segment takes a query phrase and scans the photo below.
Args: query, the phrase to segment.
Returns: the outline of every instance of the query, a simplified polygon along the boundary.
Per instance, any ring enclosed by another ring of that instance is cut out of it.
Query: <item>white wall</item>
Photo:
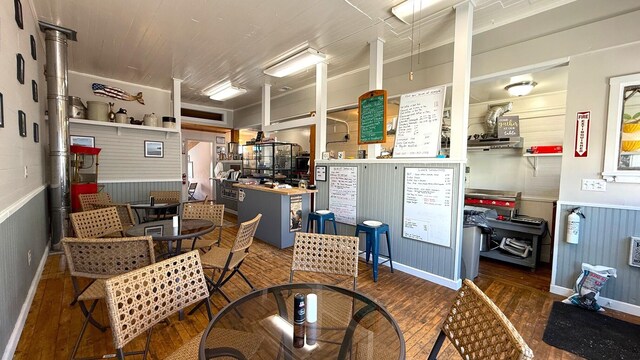
[[[607,183],[607,192],[581,191],[581,179],[600,179],[603,168],[607,114],[607,107],[609,90],[608,81],[610,77],[618,76],[640,72],[640,43],[624,46],[578,56],[572,57],[569,70],[567,105],[567,115],[565,125],[566,130],[564,138],[565,153],[562,164],[563,171],[561,181],[560,200],[586,203],[640,206],[640,184]],[[573,151],[575,140],[576,114],[580,111],[591,111],[591,119],[588,158],[575,158]]]
[[[197,182],[198,184],[195,195],[195,199],[204,199],[206,195],[209,199],[213,199],[213,191],[211,183],[209,179],[212,175],[212,169],[213,165],[212,160],[212,154],[214,154],[213,145],[211,142],[200,142],[190,150],[188,153],[190,160],[193,164],[194,177],[189,182]]]
[[[24,29],[19,29],[14,18],[14,10],[13,1],[5,1],[0,9],[0,63],[3,69],[0,73],[0,92],[3,98],[4,127],[0,127],[0,190],[0,212],[32,191],[47,183],[46,172],[48,141],[48,124],[44,119],[44,111],[47,100],[46,83],[43,72],[46,55],[37,22],[33,17],[28,1],[22,1]],[[20,84],[16,77],[16,56],[19,52],[25,60],[25,84]],[[18,110],[25,112],[27,123],[27,137],[20,137],[18,127]],[[37,60],[32,59],[30,51],[30,34],[35,37],[37,44]],[[38,83],[39,103],[32,100],[32,79]],[[40,143],[35,143],[33,136],[33,123],[39,124]],[[25,167],[29,175],[25,177]]]
[[[126,108],[128,116],[133,116],[136,120],[142,120],[144,114],[155,113],[160,121],[163,116],[172,116],[172,103],[170,91],[121,81],[92,75],[69,71],[69,96],[79,96],[86,107],[88,101],[99,101],[107,103],[110,102],[115,103],[114,112],[117,112],[119,108]],[[143,105],[135,101],[126,101],[102,96],[94,95],[92,89],[92,83],[98,83],[119,88],[127,92],[133,96],[142,91],[145,104]],[[70,46],[74,46],[71,41]]]

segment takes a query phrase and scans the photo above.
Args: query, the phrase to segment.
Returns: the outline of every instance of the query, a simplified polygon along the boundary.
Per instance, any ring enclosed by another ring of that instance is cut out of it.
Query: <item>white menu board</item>
[[[441,140],[441,129],[443,109],[446,87],[441,86],[406,94],[401,96],[395,141],[393,153],[393,157],[437,157]]]
[[[435,244],[447,247],[451,246],[450,238],[452,197],[453,189],[453,169],[447,168],[405,168],[403,214],[403,237]]]
[[[329,167],[329,210],[334,213],[336,221],[356,226],[357,179],[357,167],[352,166],[350,167]]]

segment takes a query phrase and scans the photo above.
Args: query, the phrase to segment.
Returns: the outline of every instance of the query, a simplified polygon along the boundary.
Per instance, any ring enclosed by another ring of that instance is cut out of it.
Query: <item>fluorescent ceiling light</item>
[[[326,55],[317,51],[316,49],[308,48],[264,70],[265,74],[275,77],[282,77],[297,73],[313,65],[320,63],[326,59]]]
[[[226,81],[218,85],[217,85],[206,91],[206,93],[212,100],[223,101],[243,94],[247,92],[247,90],[243,88],[237,87],[232,85],[230,81]]]
[[[407,0],[391,8],[392,13],[399,19],[405,23],[410,24],[412,23],[414,14],[416,15],[417,20],[421,14],[420,12],[440,2],[442,0]]]
[[[520,81],[522,82],[513,83],[506,86],[504,90],[507,90],[511,96],[524,96],[529,94],[537,84],[536,82],[532,81]]]

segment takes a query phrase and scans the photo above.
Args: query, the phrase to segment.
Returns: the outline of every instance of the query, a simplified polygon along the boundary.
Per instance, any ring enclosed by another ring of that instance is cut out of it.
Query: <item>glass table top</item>
[[[173,219],[148,222],[136,225],[126,230],[125,232],[127,236],[144,236],[148,235],[152,236],[153,240],[167,240],[169,241],[181,239],[192,238],[203,235],[214,230],[215,228],[215,224],[209,220],[199,219],[187,219],[180,221],[178,227],[173,227]]]
[[[330,285],[316,284],[286,284],[252,292],[233,302],[217,313],[205,331],[200,346],[200,359],[212,359],[224,355],[243,359],[405,359],[404,338],[395,320],[384,308],[365,295],[346,289]],[[294,325],[294,297],[297,292],[304,295],[313,294],[317,296],[317,320],[314,324],[305,321],[303,325]],[[294,330],[297,334],[294,341]]]

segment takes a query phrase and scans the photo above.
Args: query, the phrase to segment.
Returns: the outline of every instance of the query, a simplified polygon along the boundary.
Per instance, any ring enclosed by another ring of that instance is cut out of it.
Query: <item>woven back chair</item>
[[[211,310],[208,300],[209,294],[198,252],[192,251],[109,279],[105,281],[106,300],[117,358],[123,359],[125,355],[142,354],[146,358],[152,327],[156,324],[182,309],[198,302],[205,303],[211,320]],[[124,346],[146,331],[147,337],[146,345],[144,350],[125,354],[123,350]]]
[[[356,290],[358,271],[358,250],[359,240],[357,237],[326,234],[319,234],[298,232],[295,236],[292,265],[291,264],[290,281],[293,283],[294,271],[304,271],[328,274],[344,275],[353,277],[353,289]]]
[[[213,244],[220,245],[221,238],[224,219],[224,204],[189,203],[185,203],[183,208],[182,217],[184,219],[204,219],[212,221],[219,230],[217,240],[196,239],[192,240],[183,240],[182,245],[183,250],[186,249],[190,250],[206,248],[210,249]]]
[[[253,286],[244,274],[240,271],[240,267],[245,259],[249,252],[249,248],[253,241],[253,237],[259,224],[262,215],[258,214],[255,218],[240,224],[234,243],[231,249],[218,247],[213,247],[201,257],[203,269],[209,269],[220,270],[221,272],[218,278],[214,280],[215,270],[210,278],[206,277],[211,295],[217,291],[229,302],[231,302],[230,298],[222,291],[221,287],[237,273],[239,274],[252,290],[254,290]],[[190,314],[194,313],[197,309],[197,307],[192,310]]]
[[[71,222],[76,236],[80,238],[97,238],[109,235],[113,238],[113,235],[119,233],[122,237],[124,234],[122,224],[116,208],[114,206],[101,209],[72,213],[70,215]]]
[[[181,203],[181,191],[150,191],[148,195],[154,197],[154,201],[157,203]]]
[[[130,204],[103,203],[97,203],[93,205],[97,209],[101,209],[111,207],[115,207],[117,211],[121,224],[124,230],[125,230],[135,225],[136,223]]]
[[[74,299],[72,306],[76,301],[85,317],[81,331],[72,352],[71,358],[74,358],[86,329],[87,325],[90,323],[102,331],[107,331],[105,327],[93,318],[92,314],[99,300],[105,298],[104,281],[109,278],[149,265],[155,262],[152,239],[149,235],[144,237],[114,238],[90,238],[86,239],[72,238],[63,238],[62,243],[66,259],[71,275],[74,292]],[[91,279],[90,283],[84,287],[80,287],[78,278],[86,278]],[[89,309],[85,302],[91,302]]]
[[[443,324],[439,335],[429,356],[428,360],[435,360],[445,338],[448,338],[464,359],[503,359],[524,360],[533,359],[533,353],[511,323],[496,305],[470,280],[465,279]]]
[[[81,211],[89,211],[95,209],[94,204],[99,203],[111,203],[111,198],[109,193],[103,192],[98,192],[100,193],[82,194],[77,195],[79,199]]]

